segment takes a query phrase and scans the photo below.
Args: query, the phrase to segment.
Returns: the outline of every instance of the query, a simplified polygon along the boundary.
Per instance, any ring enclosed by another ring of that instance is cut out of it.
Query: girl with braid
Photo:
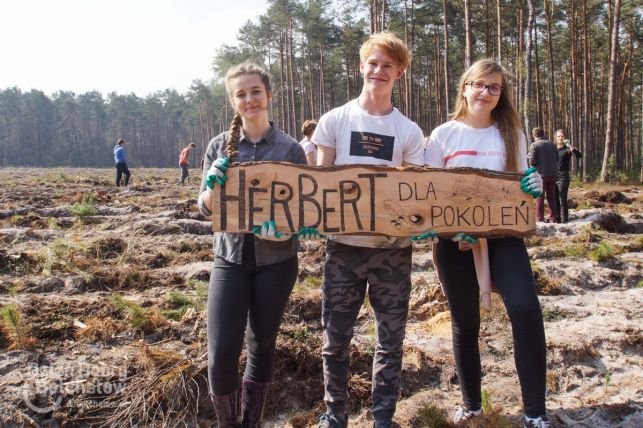
[[[462,422],[482,415],[481,384],[481,364],[479,348],[480,312],[479,289],[487,288],[487,299],[492,280],[503,299],[512,327],[515,359],[525,412],[524,428],[546,428],[550,426],[546,416],[545,396],[546,372],[546,349],[543,319],[527,251],[522,237],[488,238],[478,243],[474,238],[459,233],[454,239],[439,239],[433,248],[436,270],[448,300],[452,321],[453,348],[458,376],[464,403],[455,412],[455,422]],[[527,169],[527,148],[519,117],[512,103],[508,72],[494,60],[484,59],[476,62],[461,76],[455,109],[451,120],[433,130],[425,152],[425,164],[436,167],[470,167],[512,172],[525,171],[521,187],[523,191],[536,197],[542,192],[542,179],[535,169]]]
[[[209,284],[207,317],[209,391],[214,406],[219,427],[261,427],[262,414],[273,371],[275,343],[284,310],[298,274],[297,241],[276,232],[274,222],[268,221],[253,233],[233,233],[217,232],[214,236],[214,263]],[[306,165],[307,159],[302,149],[296,141],[278,129],[268,120],[268,108],[272,98],[270,76],[260,67],[247,61],[228,70],[225,79],[229,100],[235,112],[230,129],[211,140],[205,154],[204,171],[198,205],[203,215],[212,216],[209,193],[214,185],[225,185],[227,163],[257,161],[283,161]],[[244,330],[247,344],[247,363],[240,387],[238,368],[240,356],[244,343]]]

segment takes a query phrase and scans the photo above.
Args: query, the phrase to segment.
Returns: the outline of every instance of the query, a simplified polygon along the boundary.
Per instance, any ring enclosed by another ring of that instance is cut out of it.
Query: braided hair
[[[270,76],[263,68],[256,64],[249,61],[246,61],[230,68],[227,72],[225,78],[226,89],[230,98],[232,98],[232,95],[230,91],[230,81],[233,79],[242,75],[254,74],[260,77],[260,79],[265,88],[266,92],[271,92],[271,87]],[[233,162],[234,156],[238,154],[238,147],[240,132],[242,125],[242,119],[240,114],[236,111],[231,123],[226,149],[226,154],[230,162]],[[235,105],[231,102],[233,106]]]
[[[234,156],[238,154],[238,146],[242,121],[240,113],[235,113],[231,123],[226,147],[225,151],[230,163],[232,163]]]

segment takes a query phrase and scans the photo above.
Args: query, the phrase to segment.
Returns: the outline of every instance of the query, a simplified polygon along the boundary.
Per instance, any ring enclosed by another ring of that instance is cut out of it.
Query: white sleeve
[[[523,172],[528,168],[527,155],[527,142],[525,134],[522,130],[517,130],[519,139],[519,146],[518,161],[517,163],[519,172]]]
[[[336,138],[335,121],[331,111],[321,116],[319,121],[311,138],[316,144],[332,148],[336,148]]]
[[[301,147],[303,148],[304,152],[306,155],[310,153],[315,151],[315,147],[313,143],[308,141],[304,141],[303,143],[300,143]]]
[[[443,150],[439,141],[439,138],[437,134],[434,130],[430,137],[425,149],[424,156],[424,164],[428,166],[437,167],[445,167],[444,156]]]
[[[420,166],[424,164],[424,138],[422,130],[416,125],[413,130],[409,135],[409,139],[406,143],[403,154],[403,161],[407,163]]]

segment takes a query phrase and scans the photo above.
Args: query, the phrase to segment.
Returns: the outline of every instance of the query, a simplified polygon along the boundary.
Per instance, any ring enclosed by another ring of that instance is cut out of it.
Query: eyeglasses
[[[497,84],[486,85],[483,81],[470,81],[464,85],[470,85],[473,91],[480,93],[484,92],[486,88],[491,96],[499,96],[502,92],[504,86]]]

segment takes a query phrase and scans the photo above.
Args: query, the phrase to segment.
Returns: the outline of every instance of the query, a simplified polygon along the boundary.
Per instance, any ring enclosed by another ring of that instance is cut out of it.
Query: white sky
[[[254,21],[267,10],[267,0],[0,0],[0,89],[17,86],[24,91],[39,89],[50,95],[57,90],[71,90],[78,94],[95,89],[106,95],[113,90],[121,94],[133,92],[142,97],[158,90],[172,88],[185,93],[194,79],[208,80],[215,77],[210,65],[217,49],[223,44],[235,44],[239,27],[249,19]]]

